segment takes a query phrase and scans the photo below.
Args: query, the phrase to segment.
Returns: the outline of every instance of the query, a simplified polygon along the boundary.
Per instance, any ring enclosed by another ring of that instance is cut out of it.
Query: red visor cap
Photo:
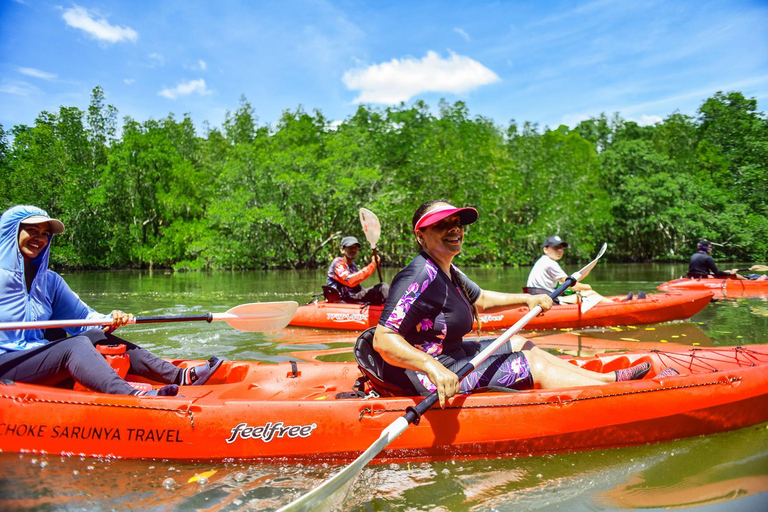
[[[429,211],[418,220],[414,228],[414,232],[422,228],[427,227],[455,214],[459,214],[462,225],[468,225],[474,223],[477,219],[479,214],[475,208],[471,207],[458,208],[450,206],[439,208]]]

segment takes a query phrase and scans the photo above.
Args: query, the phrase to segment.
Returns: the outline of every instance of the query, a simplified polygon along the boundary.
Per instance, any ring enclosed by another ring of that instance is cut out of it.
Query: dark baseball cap
[[[710,241],[706,239],[703,239],[698,242],[697,247],[700,249],[708,250],[712,249],[712,245]]]
[[[562,240],[559,236],[555,235],[556,236],[551,236],[546,239],[543,244],[543,247],[549,247],[561,245],[564,247],[568,247],[569,245],[568,243]]]
[[[359,246],[361,245],[357,238],[353,236],[346,236],[348,237],[343,237],[341,240],[341,244],[340,244],[342,249],[349,247],[353,245],[357,245]]]

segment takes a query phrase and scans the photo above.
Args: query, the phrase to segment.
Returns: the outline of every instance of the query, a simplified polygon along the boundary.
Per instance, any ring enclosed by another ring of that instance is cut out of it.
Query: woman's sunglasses
[[[439,230],[445,230],[453,228],[458,228],[463,229],[466,227],[461,223],[461,219],[451,220],[444,219],[430,226]]]

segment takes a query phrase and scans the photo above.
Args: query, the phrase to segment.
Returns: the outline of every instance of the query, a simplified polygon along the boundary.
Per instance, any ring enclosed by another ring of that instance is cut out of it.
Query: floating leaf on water
[[[644,329],[648,331],[652,331],[657,330],[653,327],[648,327]]]
[[[663,343],[667,343],[668,341],[664,339],[661,339],[660,342]]]
[[[211,470],[209,471],[197,474],[189,479],[187,483],[190,483],[201,480],[201,479],[205,479],[206,484],[208,479],[208,478],[213,475],[218,471],[216,470]]]

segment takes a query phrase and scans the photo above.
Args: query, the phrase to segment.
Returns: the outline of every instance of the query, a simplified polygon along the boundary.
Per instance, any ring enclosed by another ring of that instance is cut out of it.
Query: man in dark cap
[[[692,255],[690,259],[687,277],[696,278],[706,278],[711,275],[717,278],[728,278],[745,279],[745,277],[738,274],[738,269],[723,271],[718,270],[711,253],[713,249],[711,241],[703,238],[697,245],[697,252]]]
[[[369,288],[363,288],[360,284],[373,274],[380,262],[378,256],[372,255],[370,264],[359,270],[354,261],[358,254],[361,245],[355,236],[347,236],[342,238],[340,246],[342,256],[337,257],[332,261],[327,274],[327,285],[339,291],[342,301],[353,303],[383,304],[387,298],[389,290],[389,285],[383,282]]]
[[[534,265],[529,274],[526,289],[527,293],[534,294],[550,294],[565,281],[568,276],[560,266],[558,262],[564,256],[564,249],[569,245],[560,237],[556,235],[548,237],[544,242],[542,248],[543,254]],[[582,297],[595,296],[593,300],[597,302],[610,302],[610,299],[605,299],[591,289],[591,285],[579,282],[570,288]],[[559,303],[572,303],[580,300],[576,294],[559,297]]]

